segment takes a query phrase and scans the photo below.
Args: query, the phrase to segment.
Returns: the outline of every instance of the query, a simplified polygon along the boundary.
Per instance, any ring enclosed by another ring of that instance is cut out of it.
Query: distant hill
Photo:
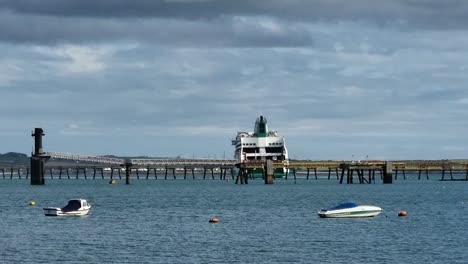
[[[21,166],[28,165],[30,164],[30,160],[28,155],[21,153],[11,152],[9,152],[4,154],[0,154],[0,166],[12,166],[10,165]]]

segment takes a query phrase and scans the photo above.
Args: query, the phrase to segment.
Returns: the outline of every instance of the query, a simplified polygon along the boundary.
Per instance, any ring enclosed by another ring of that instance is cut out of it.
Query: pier
[[[56,179],[121,179],[124,173],[126,184],[130,184],[131,179],[159,179],[172,179],[235,180],[235,184],[248,184],[248,181],[258,178],[258,171],[265,184],[272,184],[276,180],[274,171],[281,170],[286,173],[282,179],[287,180],[292,178],[296,181],[298,172],[302,174],[307,181],[311,178],[318,179],[318,175],[324,176],[329,180],[336,179],[341,184],[345,183],[350,184],[356,183],[365,184],[376,183],[376,173],[384,184],[390,184],[395,180],[401,179],[405,180],[409,174],[417,174],[418,180],[429,179],[429,174],[436,172],[441,174],[440,181],[468,181],[468,160],[463,159],[455,160],[367,160],[363,161],[303,160],[275,161],[246,160],[240,163],[236,160],[226,159],[193,159],[171,158],[160,159],[146,158],[123,158],[100,156],[95,156],[58,152],[47,152],[43,150],[42,144],[43,128],[36,128],[32,134],[35,144],[33,153],[31,153],[30,166],[14,166],[0,167],[0,179],[30,179],[32,185],[45,185],[45,178]]]
[[[266,163],[258,162],[237,163],[233,160],[193,159],[165,159],[133,160],[127,171],[125,161],[121,160],[117,163],[83,163],[83,156],[80,163],[71,162],[66,165],[62,165],[52,158],[43,167],[43,179],[61,180],[70,179],[105,179],[109,180],[116,179],[134,180],[235,180],[239,184],[247,184],[249,180],[259,179],[254,176],[253,171],[266,169]],[[438,180],[445,181],[468,181],[468,160],[428,160],[382,161],[378,160],[370,161],[321,161],[303,160],[301,161],[290,161],[286,164],[281,162],[272,162],[273,169],[286,167],[286,175],[281,178],[269,179],[269,185],[272,181],[298,179],[313,180],[321,179],[334,180],[341,184],[367,184],[379,182],[386,183],[391,183],[396,180],[405,180],[410,177],[420,180],[429,180],[431,175],[438,174]],[[31,179],[31,168],[27,166],[9,166],[0,168],[0,179]],[[51,153],[45,153],[46,158],[54,155]],[[86,159],[92,159],[89,155]]]
[[[300,160],[285,162],[273,162],[273,169],[286,168],[285,180],[292,178],[297,180],[297,173],[305,174],[307,180],[312,177],[311,172],[316,180],[319,174],[330,179],[336,178],[341,185],[346,180],[347,184],[360,183],[376,183],[376,173],[384,184],[389,184],[398,179],[399,172],[405,181],[408,174],[417,175],[419,181],[424,172],[425,179],[429,180],[429,173],[441,173],[440,181],[452,181],[457,180],[464,181],[468,181],[468,160],[398,160],[390,161],[380,160],[358,161],[334,161],[330,160],[326,161]],[[266,163],[254,161],[237,164],[239,168],[238,178],[235,182],[247,183],[247,179],[254,179],[253,175],[253,171],[261,170],[266,171]]]

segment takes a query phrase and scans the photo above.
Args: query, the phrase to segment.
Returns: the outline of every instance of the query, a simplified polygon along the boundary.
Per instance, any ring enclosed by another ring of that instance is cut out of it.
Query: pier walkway
[[[112,179],[125,177],[127,163],[131,164],[129,173],[133,179],[225,179],[229,178],[234,179],[236,174],[239,170],[246,170],[249,178],[254,180],[253,174],[248,174],[255,170],[264,169],[264,162],[249,162],[238,164],[235,160],[213,159],[125,159],[110,157],[101,157],[54,152],[45,152],[53,159],[45,165],[45,177],[52,179]],[[341,184],[345,178],[347,183],[353,183],[353,179],[358,179],[360,183],[368,183],[375,182],[375,173],[383,178],[385,165],[389,164],[393,179],[406,179],[408,174],[417,175],[418,179],[424,178],[429,180],[429,174],[441,174],[440,180],[468,180],[468,160],[399,160],[389,161],[377,160],[355,161],[333,161],[295,160],[287,162],[273,162],[274,168],[285,168],[287,173],[283,179],[302,177],[306,179],[317,178],[339,179]],[[0,167],[0,179],[29,179],[31,169],[27,166],[10,166],[8,167]],[[61,164],[55,160],[72,162]]]

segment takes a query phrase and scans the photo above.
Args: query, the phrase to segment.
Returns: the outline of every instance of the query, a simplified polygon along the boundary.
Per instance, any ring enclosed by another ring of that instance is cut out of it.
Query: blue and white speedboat
[[[378,215],[382,212],[382,208],[376,206],[366,205],[359,205],[355,203],[349,202],[348,203],[344,203],[329,209],[323,209],[317,212],[320,217],[325,218],[350,218],[369,217],[373,217]]]

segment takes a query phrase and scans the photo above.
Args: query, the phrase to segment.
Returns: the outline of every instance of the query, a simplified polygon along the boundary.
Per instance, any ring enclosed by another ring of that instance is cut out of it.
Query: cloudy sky
[[[367,157],[385,159],[425,159],[468,158],[468,15],[468,1],[456,0],[287,0],[252,1],[248,0],[84,0],[74,1],[52,0],[0,0],[0,153],[13,151],[30,154],[33,143],[30,131],[41,126],[45,131],[44,150],[95,155],[129,155],[233,158],[233,149],[229,142],[240,131],[251,131],[257,115],[267,116],[270,127],[286,137],[291,159],[363,159]]]

